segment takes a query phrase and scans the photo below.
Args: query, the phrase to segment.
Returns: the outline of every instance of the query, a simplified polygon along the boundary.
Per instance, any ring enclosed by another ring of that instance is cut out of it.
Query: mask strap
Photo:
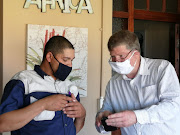
[[[136,51],[136,49],[130,57],[129,60],[130,60]],[[134,67],[135,67],[137,60],[136,61],[133,66]]]
[[[54,75],[54,72],[50,63],[49,61],[49,63],[50,67]]]
[[[133,66],[134,67],[135,67],[137,60],[136,61]]]
[[[129,59],[131,59],[134,54],[136,51],[137,50],[135,50]],[[133,66],[134,68],[137,62],[137,59]]]
[[[136,51],[137,50],[135,50],[132,55],[131,55],[129,59],[131,59],[134,54]]]
[[[56,58],[52,52],[51,52],[53,56],[58,63],[60,63]],[[56,73],[54,72],[50,63],[49,61],[49,66],[50,64],[51,69],[53,72],[54,75]]]
[[[52,54],[53,56],[58,63],[60,63],[56,58],[52,52]]]

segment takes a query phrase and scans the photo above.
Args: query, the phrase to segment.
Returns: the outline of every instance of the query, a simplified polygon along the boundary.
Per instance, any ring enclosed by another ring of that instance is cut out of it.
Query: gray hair
[[[118,46],[125,45],[127,49],[132,50],[136,50],[140,52],[140,44],[138,38],[135,33],[131,32],[127,30],[123,30],[119,31],[111,36],[108,42],[108,50],[110,51],[114,50],[112,49]]]

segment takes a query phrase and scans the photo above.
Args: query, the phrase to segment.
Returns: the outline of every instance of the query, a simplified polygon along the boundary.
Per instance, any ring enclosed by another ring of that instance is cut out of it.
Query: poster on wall
[[[68,77],[67,79],[71,81],[73,84],[77,86],[81,97],[86,97],[87,95],[87,66],[88,46],[88,29],[86,28],[70,27],[58,26],[42,25],[38,25],[28,24],[27,29],[28,33],[27,34],[27,51],[26,64],[27,70],[32,70],[34,69],[34,65],[40,65],[42,60],[44,48],[47,42],[52,36],[56,36],[58,35],[63,36],[69,40],[73,45],[75,49],[75,58],[73,61],[73,66],[72,71]]]

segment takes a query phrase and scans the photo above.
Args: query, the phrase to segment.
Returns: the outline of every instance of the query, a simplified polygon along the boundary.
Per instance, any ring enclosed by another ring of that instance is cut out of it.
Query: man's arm
[[[16,130],[21,128],[28,123],[36,116],[40,113],[45,110],[54,111],[59,111],[66,106],[67,102],[68,101],[72,101],[72,98],[68,97],[64,96],[66,95],[56,94],[58,95],[53,95],[42,99],[35,102],[28,106],[24,108],[8,112],[1,115],[0,116],[0,132],[6,132]]]
[[[83,128],[85,121],[85,117],[83,118],[76,118],[74,122],[74,124],[76,128],[76,133],[77,133]]]
[[[38,101],[24,108],[17,110],[16,110],[2,114],[1,116],[0,114],[0,132],[6,132],[19,129],[20,128],[27,124],[29,122],[37,115],[44,110],[44,107],[40,101]]]

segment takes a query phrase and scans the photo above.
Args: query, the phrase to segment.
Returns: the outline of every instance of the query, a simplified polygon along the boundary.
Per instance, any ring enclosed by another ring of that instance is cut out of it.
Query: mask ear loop
[[[130,58],[129,56],[129,62],[130,60],[134,54],[134,53],[138,51],[135,50],[132,54]],[[135,67],[137,60],[136,61],[133,66],[134,67]]]
[[[50,67],[54,75],[54,72],[50,63],[49,61],[49,63]]]
[[[132,54],[129,59],[130,60],[136,51],[136,49]],[[136,61],[133,66],[134,67],[135,67],[137,60]]]
[[[48,62],[53,73],[54,75],[54,71],[53,70],[50,62]],[[54,57],[53,53],[51,52],[53,56]]]
[[[58,63],[60,63],[56,58],[52,52],[51,52],[53,56]],[[56,73],[54,72],[50,63],[49,61],[49,64],[53,73],[54,74]]]
[[[134,67],[135,67],[137,60],[136,61],[133,66]]]
[[[60,63],[56,58],[54,55],[55,54],[52,54],[55,59],[58,63]]]
[[[131,59],[134,54],[136,51],[136,49],[132,54],[129,59]]]
[[[60,63],[52,52],[51,52],[53,56],[58,63]]]

